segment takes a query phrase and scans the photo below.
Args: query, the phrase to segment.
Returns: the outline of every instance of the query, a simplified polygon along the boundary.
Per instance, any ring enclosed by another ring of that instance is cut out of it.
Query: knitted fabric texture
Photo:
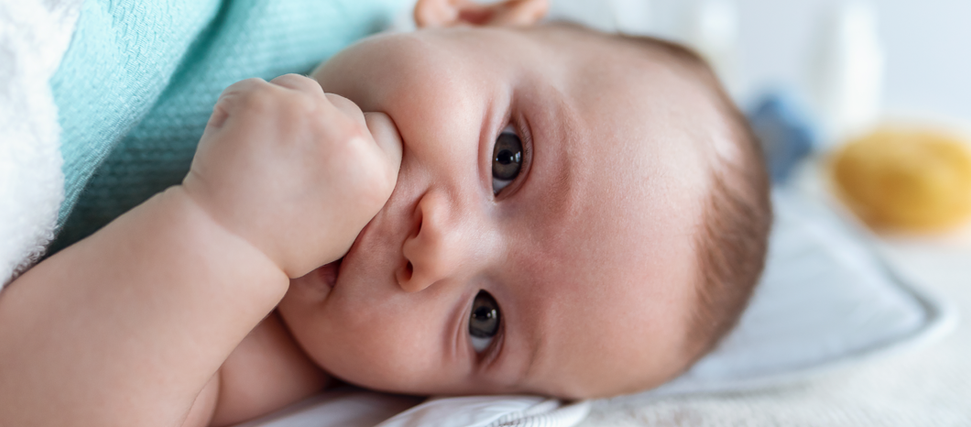
[[[386,27],[402,5],[402,0],[333,0],[325,2],[309,0],[165,0],[156,2],[88,0],[84,3],[72,43],[51,83],[63,130],[61,151],[64,158],[65,200],[60,210],[58,239],[50,253],[89,235],[118,216],[167,187],[179,183],[186,174],[212,108],[222,90],[234,82],[251,77],[270,79],[289,72],[308,73],[313,67],[352,42]]]

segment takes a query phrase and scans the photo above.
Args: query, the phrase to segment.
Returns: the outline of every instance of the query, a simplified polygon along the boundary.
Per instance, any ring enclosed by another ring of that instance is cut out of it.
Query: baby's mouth
[[[332,288],[336,285],[339,274],[340,268],[343,258],[341,258],[334,262],[318,268],[317,273],[319,278],[328,288]]]

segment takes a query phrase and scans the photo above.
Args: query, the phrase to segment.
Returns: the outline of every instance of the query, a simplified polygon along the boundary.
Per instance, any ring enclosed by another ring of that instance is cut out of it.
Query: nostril
[[[396,275],[399,285],[404,286],[410,282],[413,276],[413,265],[409,260],[405,266],[398,271]]]

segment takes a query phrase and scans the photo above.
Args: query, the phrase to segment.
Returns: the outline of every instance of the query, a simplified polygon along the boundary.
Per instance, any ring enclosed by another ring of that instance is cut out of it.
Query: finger
[[[386,114],[378,112],[369,112],[364,115],[367,127],[372,135],[377,146],[384,152],[389,164],[393,166],[394,176],[397,176],[402,159],[403,147],[401,138],[397,128],[390,117]]]
[[[232,84],[222,91],[217,102],[235,98],[243,94],[256,90],[260,87],[266,85],[266,81],[260,78],[248,78]]]
[[[221,128],[228,117],[229,113],[227,109],[226,103],[221,100],[216,103],[213,109],[213,111],[208,121],[204,132],[207,133],[212,130]]]
[[[510,26],[526,26],[533,25],[545,16],[548,10],[549,5],[547,0],[518,0],[511,4],[508,4],[503,7],[497,8],[498,12],[489,21],[489,25]]]
[[[320,95],[324,93],[322,88],[318,82],[306,76],[291,73],[282,75],[271,80],[270,83],[300,92],[311,94]]]
[[[224,90],[220,96],[222,97],[236,93],[244,92],[252,89],[256,87],[268,83],[261,78],[248,78],[243,80],[238,81],[229,86]]]
[[[213,111],[207,123],[204,133],[208,133],[213,130],[221,128],[237,104],[235,100],[243,94],[255,90],[258,86],[268,84],[263,79],[257,78],[251,78],[236,82],[222,91],[213,108]]]
[[[352,119],[357,123],[363,127],[367,127],[364,114],[359,106],[352,101],[339,95],[331,93],[325,93],[327,100],[339,111]]]
[[[246,93],[256,90],[260,86],[268,83],[261,78],[249,78],[234,83],[222,91],[214,106],[213,113],[207,126],[212,127],[220,127],[227,117],[232,113],[236,103],[236,99]]]

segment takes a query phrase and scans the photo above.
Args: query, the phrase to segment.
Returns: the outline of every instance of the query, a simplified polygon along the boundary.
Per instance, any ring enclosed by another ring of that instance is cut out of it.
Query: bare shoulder
[[[211,386],[219,389],[212,410],[211,425],[227,425],[259,417],[307,397],[323,389],[328,383],[328,375],[306,356],[290,334],[275,310],[246,336],[225,361],[214,379],[218,384]],[[204,389],[197,400],[197,404],[202,404],[207,394]]]

